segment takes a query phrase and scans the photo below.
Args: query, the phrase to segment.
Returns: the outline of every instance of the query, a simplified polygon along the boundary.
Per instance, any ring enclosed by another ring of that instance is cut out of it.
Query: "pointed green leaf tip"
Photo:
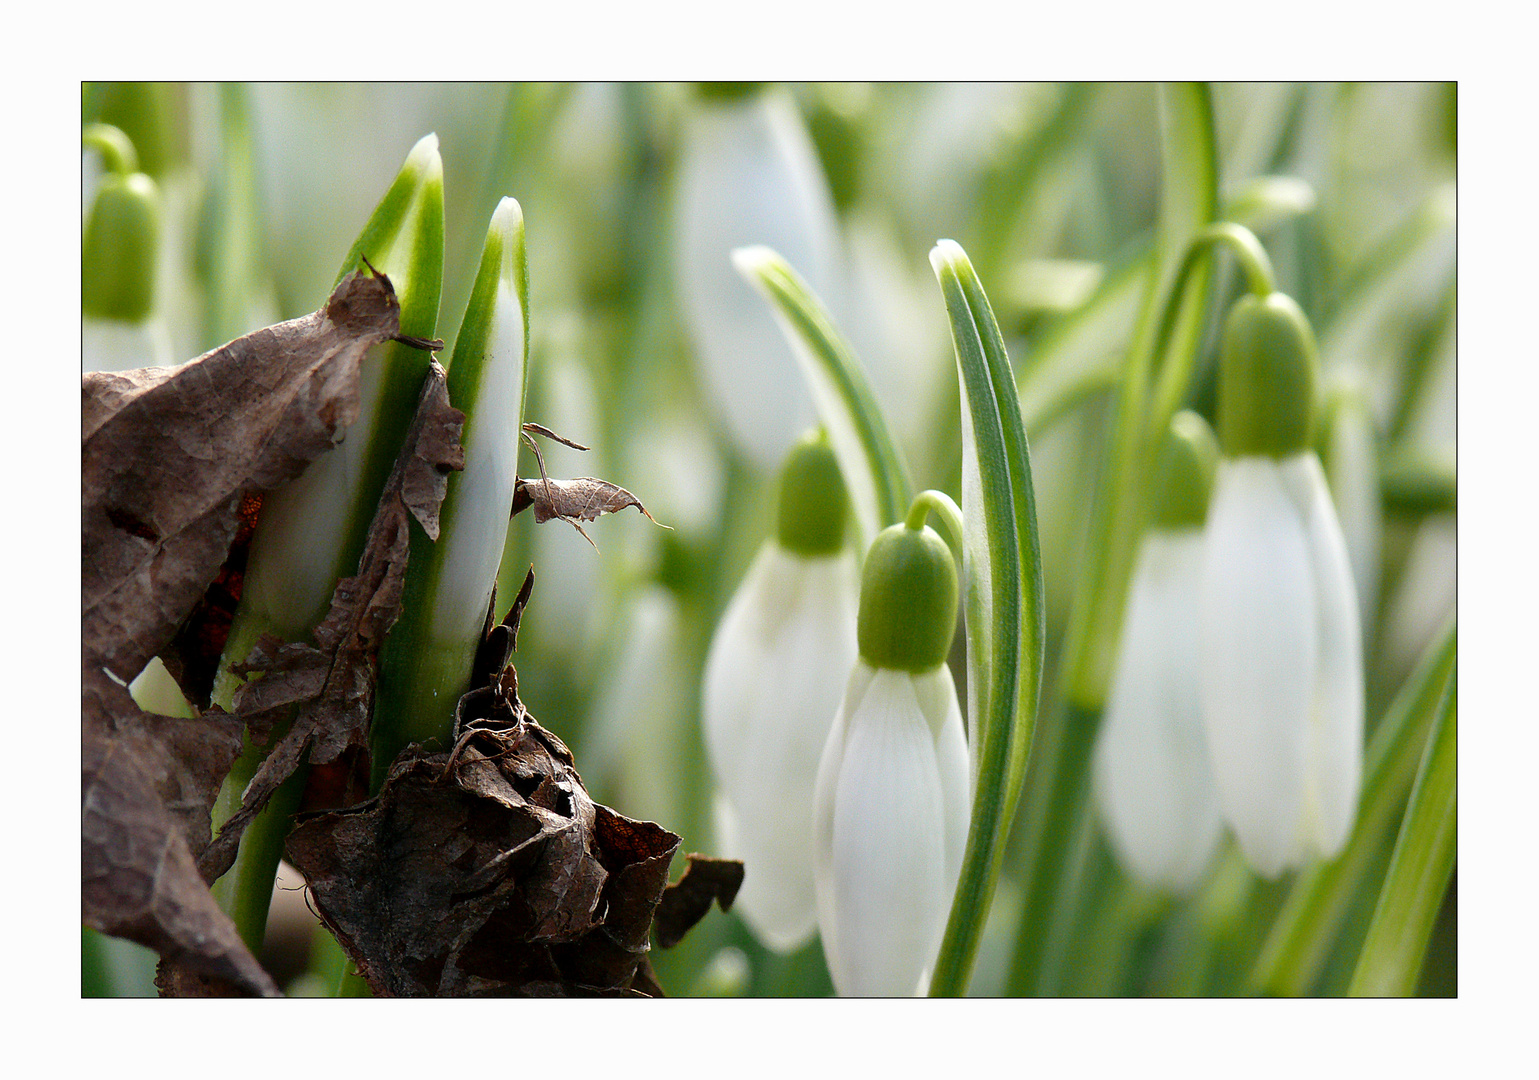
[[[1205,522],[1219,455],[1217,440],[1207,422],[1195,412],[1183,410],[1172,419],[1163,451],[1156,483],[1153,524],[1164,529],[1200,528]]]
[[[1223,453],[1229,457],[1256,456],[1289,457],[1308,447],[1312,442],[1318,363],[1316,344],[1309,323],[1297,303],[1283,293],[1274,292],[1264,298],[1249,294],[1234,304],[1225,326],[1220,356],[1218,418]]]
[[[781,472],[778,514],[778,537],[781,547],[805,557],[825,556],[836,553],[843,547],[849,501],[835,455],[825,432],[820,429],[803,437],[788,454]]]
[[[934,669],[946,659],[955,632],[958,588],[952,553],[940,536],[927,526],[916,530],[900,523],[883,530],[873,542],[863,568],[857,630],[860,655],[874,667],[919,672]]]

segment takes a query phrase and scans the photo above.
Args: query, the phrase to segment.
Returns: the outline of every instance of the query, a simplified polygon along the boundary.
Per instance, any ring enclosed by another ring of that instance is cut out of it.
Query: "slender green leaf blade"
[[[942,241],[930,254],[951,321],[963,401],[964,606],[968,641],[968,719],[975,778],[972,817],[960,880],[929,991],[936,996],[964,993],[983,933],[1029,751],[1041,665],[1042,618],[1040,568],[1029,463],[1014,379],[992,311],[964,252],[952,242]]]
[[[905,463],[889,431],[861,365],[812,291],[781,256],[767,247],[740,248],[732,254],[738,270],[769,302],[799,362],[844,474],[865,545],[883,528],[902,519],[913,493]]]
[[[1451,672],[1425,750],[1380,897],[1348,992],[1353,996],[1406,996],[1414,992],[1436,916],[1446,893],[1456,857],[1457,835],[1456,669]]]

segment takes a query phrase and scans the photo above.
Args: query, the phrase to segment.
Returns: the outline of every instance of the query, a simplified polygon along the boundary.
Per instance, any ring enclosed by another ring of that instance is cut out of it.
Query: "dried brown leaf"
[[[516,482],[511,512],[513,516],[532,506],[537,524],[554,518],[566,521],[592,543],[580,522],[594,520],[602,514],[614,513],[633,506],[650,520],[656,521],[635,496],[623,488],[604,480],[588,477],[560,480],[543,478],[528,480],[519,477]]]
[[[208,841],[210,806],[221,782],[241,748],[240,724],[218,712],[193,720],[157,716],[140,711],[124,687],[99,670],[85,673],[83,691],[82,772],[82,918],[87,926],[146,945],[180,966],[249,994],[276,995],[279,991],[241,940],[231,919],[216,905],[194,862],[194,852]]]
[[[716,858],[690,852],[686,857],[688,863],[681,879],[666,888],[657,909],[654,925],[658,946],[669,949],[681,940],[687,932],[707,914],[714,900],[723,912],[729,910],[743,881],[744,866],[741,860]]]
[[[532,570],[502,624],[488,624],[477,666],[479,687],[463,696],[456,709],[456,745],[447,755],[414,748],[398,758],[377,798],[344,810],[307,815],[288,840],[287,857],[307,877],[319,913],[376,994],[393,996],[582,995],[660,996],[661,992],[647,962],[650,935],[679,837],[654,823],[629,819],[590,799],[565,743],[534,721],[518,698],[516,675],[508,661],[533,584]],[[695,890],[710,872],[695,871]]]
[[[179,367],[82,376],[82,652],[87,671],[105,667],[122,680],[132,679],[171,639],[221,568],[237,528],[242,497],[248,492],[273,488],[300,473],[308,462],[327,450],[358,413],[359,362],[370,346],[398,335],[399,305],[387,278],[354,273],[344,280],[317,313],[251,333]]]
[[[572,995],[631,991],[648,948],[647,934],[679,837],[654,824],[627,819],[591,801],[559,740],[527,717],[507,732],[481,729],[470,732],[451,769],[448,754],[412,750],[398,759],[378,798],[351,808],[307,816],[290,836],[286,854],[310,883],[316,908],[376,994],[386,996]]]
[[[439,535],[438,511],[446,490],[448,472],[463,468],[463,450],[458,442],[464,415],[449,405],[444,369],[434,361],[424,382],[416,414],[375,512],[357,574],[338,583],[327,616],[312,634],[314,644],[288,643],[263,635],[245,661],[233,668],[238,675],[261,671],[264,676],[241,687],[233,702],[236,717],[261,734],[279,719],[292,717],[292,723],[248,783],[240,806],[198,862],[210,882],[230,868],[244,828],[306,757],[317,766],[345,759],[362,763],[367,751],[381,644],[400,614],[410,543],[410,518],[414,516],[431,537]]]

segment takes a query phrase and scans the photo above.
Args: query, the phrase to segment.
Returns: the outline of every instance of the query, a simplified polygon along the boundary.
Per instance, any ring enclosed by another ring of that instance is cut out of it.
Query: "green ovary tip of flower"
[[[788,454],[781,473],[777,533],[780,545],[789,551],[808,557],[833,554],[843,547],[849,500],[834,452],[825,433],[820,429],[803,437]]]
[[[872,544],[863,569],[858,627],[860,655],[875,668],[924,672],[945,662],[955,631],[958,591],[956,572],[950,549],[936,532],[927,526],[916,529],[900,523],[883,530]]]
[[[82,248],[82,314],[131,323],[146,320],[153,308],[161,214],[159,188],[152,179],[143,173],[108,176],[101,184],[85,227]]]
[[[1156,482],[1153,521],[1156,527],[1170,529],[1201,527],[1205,521],[1219,455],[1217,441],[1207,422],[1196,413],[1184,409],[1172,419],[1163,450]]]
[[[1220,356],[1218,417],[1222,449],[1229,458],[1258,455],[1284,459],[1312,444],[1315,413],[1315,398],[1319,364],[1315,339],[1308,322],[1298,304],[1285,294],[1274,292],[1263,299],[1249,294],[1235,304],[1225,324]]]

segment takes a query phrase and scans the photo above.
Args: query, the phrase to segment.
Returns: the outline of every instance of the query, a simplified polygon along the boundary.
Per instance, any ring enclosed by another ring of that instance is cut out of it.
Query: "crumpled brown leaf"
[[[82,917],[85,925],[146,944],[162,953],[162,973],[221,992],[278,993],[211,896],[195,860],[209,843],[209,806],[240,748],[242,721],[213,708],[194,721],[143,714],[126,690],[126,682],[167,645],[219,572],[249,497],[298,475],[358,413],[358,363],[371,345],[397,337],[399,308],[388,278],[355,274],[345,279],[316,314],[255,332],[177,368],[86,374],[82,380]]]
[[[286,643],[264,634],[245,661],[231,668],[238,674],[266,673],[237,691],[233,704],[235,716],[262,738],[278,720],[293,717],[289,728],[259,767],[243,794],[242,804],[199,858],[199,868],[210,882],[224,873],[232,863],[245,827],[307,755],[311,764],[322,765],[347,758],[361,762],[367,752],[380,649],[387,633],[399,617],[410,545],[409,518],[414,517],[434,540],[439,534],[438,512],[447,487],[447,473],[464,468],[463,448],[458,443],[465,415],[449,405],[444,369],[433,360],[425,378],[416,415],[378,504],[356,575],[338,582],[327,616],[312,634],[314,644]]]
[[[194,853],[208,841],[210,808],[221,781],[241,749],[240,722],[216,712],[189,721],[140,712],[125,688],[100,671],[88,674],[83,691],[82,783],[82,907],[84,924],[105,933],[140,942],[190,970],[249,994],[276,995],[279,991],[239,937],[233,922],[216,904],[194,863]]]
[[[456,744],[448,754],[411,749],[398,758],[378,797],[348,809],[305,816],[288,840],[287,858],[306,877],[320,915],[376,994],[394,996],[591,995],[660,996],[648,962],[649,932],[668,887],[668,867],[681,839],[655,823],[633,820],[591,800],[565,744],[531,717],[518,697],[516,673],[507,663],[534,580],[531,571],[504,623],[488,626],[477,664],[479,687],[460,698],[456,715]],[[668,933],[674,940],[705,913],[713,895],[729,903],[734,892],[720,883],[743,872],[739,861],[700,860],[713,865],[683,889]]]
[[[359,273],[345,278],[322,309],[305,317],[253,332],[180,367],[87,373],[82,379],[82,653],[87,670],[105,666],[123,681],[133,679],[170,640],[220,569],[237,527],[243,494],[274,487],[299,474],[308,462],[332,447],[340,430],[357,417],[359,362],[372,345],[398,336],[399,306],[388,279]]]
[[[398,759],[379,797],[347,809],[307,816],[289,837],[286,854],[313,890],[315,906],[377,996],[575,995],[631,992],[648,949],[648,932],[679,837],[654,823],[630,820],[590,800],[561,742],[528,717],[506,732],[474,730],[445,777],[450,755],[411,750]]]
[[[669,949],[681,940],[686,933],[707,914],[714,900],[723,912],[729,910],[743,881],[744,865],[741,860],[716,858],[690,852],[683,877],[665,889],[655,916],[654,925],[658,946]]]
[[[511,515],[515,515],[532,506],[537,524],[554,518],[566,521],[592,543],[591,539],[581,525],[580,521],[593,521],[602,514],[613,513],[634,506],[650,520],[656,521],[635,496],[617,485],[597,478],[585,477],[563,480],[543,478],[516,480]]]

